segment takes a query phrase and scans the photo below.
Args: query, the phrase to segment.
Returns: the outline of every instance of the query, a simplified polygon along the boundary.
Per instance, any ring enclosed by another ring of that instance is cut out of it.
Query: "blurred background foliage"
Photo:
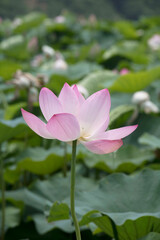
[[[89,15],[94,13],[98,18],[116,20],[116,19],[125,18],[135,20],[142,16],[152,16],[160,14],[160,1],[154,0],[133,0],[135,1],[129,0],[97,0],[99,1],[93,0],[56,0],[20,0],[22,1],[17,0],[11,1],[13,0],[0,0],[0,17],[5,18],[13,18],[18,15],[22,15],[28,13],[32,11],[42,11],[51,17],[55,16],[60,14],[62,10],[67,10],[83,16],[88,17]]]
[[[86,98],[91,94],[104,88],[108,88],[111,94],[110,129],[117,128],[126,125],[139,124],[138,129],[124,140],[124,146],[115,153],[100,156],[91,153],[79,145],[77,153],[77,162],[76,209],[82,229],[82,239],[95,240],[156,240],[160,239],[160,115],[160,16],[160,3],[156,1],[137,0],[111,1],[100,0],[52,1],[12,1],[0,0],[0,153],[1,161],[0,174],[1,178],[0,203],[0,235],[3,223],[2,218],[5,201],[5,224],[6,240],[51,240],[74,240],[74,229],[68,213],[69,206],[71,146],[58,141],[43,139],[30,130],[23,120],[20,109],[23,108],[42,118],[42,113],[40,112],[38,98],[40,89],[44,86],[50,88],[57,96],[65,82],[71,85],[76,83]]]

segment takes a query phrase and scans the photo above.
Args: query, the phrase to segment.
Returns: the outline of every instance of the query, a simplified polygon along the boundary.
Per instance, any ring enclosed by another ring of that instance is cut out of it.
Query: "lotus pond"
[[[134,22],[123,20],[116,22],[97,20],[93,15],[88,19],[81,17],[77,18],[73,15],[67,13],[52,19],[41,13],[33,13],[11,20],[0,20],[0,179],[0,230],[1,240],[62,240],[81,239],[76,238],[70,203],[71,160],[73,155],[70,140],[45,139],[38,135],[28,127],[21,114],[21,107],[45,121],[40,108],[39,93],[43,87],[49,88],[57,97],[66,82],[74,89],[75,84],[86,100],[90,95],[107,88],[111,98],[111,106],[108,129],[114,129],[138,124],[138,128],[131,134],[123,139],[123,145],[102,154],[97,154],[97,145],[90,150],[89,142],[77,145],[76,160],[75,211],[80,227],[82,240],[160,240],[160,94],[160,17],[142,18]],[[67,130],[67,119],[63,124]],[[85,137],[80,137],[81,142],[85,141]],[[37,127],[38,131],[42,131],[41,127]],[[89,107],[87,112],[90,118]],[[51,128],[54,134],[56,129]],[[95,112],[97,106],[95,101]]]

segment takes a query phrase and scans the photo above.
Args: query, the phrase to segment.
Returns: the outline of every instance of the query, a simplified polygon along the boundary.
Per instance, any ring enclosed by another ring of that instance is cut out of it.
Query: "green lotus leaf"
[[[12,191],[6,191],[6,199],[13,203],[20,202],[24,203],[29,213],[29,217],[34,220],[35,224],[36,224],[37,230],[40,234],[43,234],[53,229],[53,228],[57,228],[61,229],[66,232],[73,232],[74,230],[71,220],[62,220],[56,221],[52,223],[48,223],[47,218],[44,214],[48,210],[48,206],[51,207],[54,202],[60,202],[69,197],[70,191],[70,174],[66,177],[62,177],[61,174],[56,174],[55,176],[51,177],[47,180],[44,181],[38,180],[31,185],[30,189],[24,188]],[[77,178],[76,182],[82,183],[77,185],[77,191],[81,192],[95,187],[95,181],[91,179],[84,178],[78,175],[77,174]],[[62,212],[60,207],[62,206],[64,211],[64,205],[66,210],[64,215],[66,216],[66,211],[68,216],[68,208],[65,203],[63,205],[60,203],[57,208],[57,217],[58,215],[58,209],[60,210],[61,214],[59,214],[62,218]],[[58,205],[53,204],[54,208]]]
[[[80,62],[79,62],[75,64],[69,66],[67,73],[68,78],[71,80],[76,80],[80,79],[90,73],[94,71],[97,71],[102,69],[102,67],[96,63],[91,63],[88,61],[82,61]]]
[[[30,131],[26,124],[25,124],[23,119],[21,118],[17,118],[13,120],[0,120],[0,133],[1,131],[0,138],[0,143],[3,143],[1,142],[6,141],[10,139],[15,138],[20,135],[23,135],[25,131],[26,132]]]
[[[125,75],[121,75],[118,79],[114,81],[113,85],[108,88],[113,91],[124,92],[135,92],[143,89],[149,85],[152,82],[160,78],[160,67],[155,67],[150,70],[134,73],[129,73]]]
[[[5,209],[5,226],[6,230],[9,228],[15,227],[19,225],[20,223],[20,209],[16,208],[12,206],[7,206]],[[0,212],[0,226],[1,226],[2,214],[1,209]],[[0,229],[0,234],[1,232],[1,228]]]
[[[6,167],[4,173],[4,178],[7,183],[13,184],[19,180],[21,173],[22,172],[18,169],[17,168],[17,167],[13,165],[10,167]]]
[[[127,93],[130,93],[138,91],[143,89],[149,85],[152,82],[156,80],[160,77],[160,67],[156,67],[149,70],[140,72],[132,73],[127,73],[129,74],[119,76],[119,75],[114,73],[110,71],[99,71],[91,74],[85,78],[81,81],[78,83],[88,89],[89,93],[92,93],[99,90],[104,88],[108,88],[111,91]]]
[[[115,64],[116,62],[116,58],[119,59],[125,59],[130,60],[137,64],[147,64],[149,60],[149,59],[146,53],[145,52],[145,47],[142,45],[137,41],[125,41],[125,40],[116,45],[114,45],[110,48],[104,52],[103,56],[103,60],[107,62],[109,65],[109,62],[115,60]]]
[[[44,14],[40,13],[33,12],[29,14],[24,16],[25,17],[19,18],[19,20],[18,24],[14,26],[14,33],[22,33],[31,29],[35,27],[40,25],[44,20],[47,17]]]
[[[4,60],[0,60],[0,77],[1,77],[5,80],[7,80],[13,77],[14,74],[17,70],[22,68],[21,64],[17,62],[11,60],[5,59]]]
[[[119,21],[115,23],[114,26],[116,28],[120,31],[120,33],[124,35],[124,37],[128,38],[129,39],[136,39],[138,37],[137,32],[132,23],[128,21]]]
[[[1,42],[0,47],[0,51],[2,51],[7,57],[11,57],[17,59],[23,60],[28,58],[29,56],[29,52],[27,50],[27,42],[25,38],[21,35],[15,35],[17,36],[12,36],[7,39],[5,39]]]
[[[127,120],[131,117],[135,110],[135,106],[131,105],[130,105],[124,104],[126,105],[121,105],[113,109],[110,113],[110,117],[109,128],[113,129],[123,125]]]
[[[158,116],[152,115],[140,114],[136,122],[137,124],[138,122],[138,131],[135,131],[134,134],[129,135],[127,138],[127,143],[131,144],[135,144],[136,141],[137,143],[137,139],[138,139],[143,135],[141,134],[147,133],[153,135],[158,138],[159,138],[160,134],[160,117]]]
[[[144,133],[139,139],[139,143],[150,146],[152,149],[160,149],[160,139],[157,137],[153,135],[148,133]]]
[[[102,230],[113,237],[117,234],[120,240],[136,240],[139,238],[144,236],[150,232],[160,232],[159,223],[160,225],[160,204],[159,206],[160,198],[159,192],[160,188],[160,171],[145,170],[139,173],[129,176],[122,174],[114,174],[110,175],[101,181],[99,185],[96,189],[84,193],[79,195],[78,198],[79,208],[83,206],[81,202],[85,203],[86,211],[90,210],[90,214],[84,215],[82,220],[82,224],[86,224],[91,221],[95,223]],[[98,210],[98,212],[93,212],[93,209]],[[93,201],[89,201],[90,198]]]
[[[120,76],[112,71],[106,70],[101,70],[103,71],[98,71],[90,74],[80,81],[79,84],[86,88],[88,90],[90,94],[94,93],[96,91],[101,90],[101,89],[110,87],[113,83],[118,77],[118,76]]]
[[[136,240],[146,235],[151,232],[160,232],[159,226],[160,222],[160,204],[159,206],[160,198],[159,192],[160,186],[160,171],[155,171],[147,169],[130,176],[120,173],[111,174],[103,179],[97,184],[92,180],[83,178],[77,175],[76,198],[76,212],[81,225],[85,225],[91,222],[97,225],[97,227],[109,235],[113,237],[118,234],[120,240],[128,240],[128,235],[130,240]],[[45,210],[47,206],[51,206],[53,202],[60,201],[69,205],[69,192],[70,185],[69,183],[70,177],[62,178],[55,176],[48,180],[42,181],[39,180],[35,182],[29,190],[25,189],[14,191],[10,191],[6,193],[7,199],[12,198],[18,201],[25,201],[26,206],[34,208],[42,214]]]
[[[58,170],[62,168],[64,164],[65,159],[64,158],[64,153],[62,149],[63,148],[58,148],[56,147],[48,150],[38,147],[34,148],[31,148],[27,149],[17,157],[17,169],[23,171],[21,170],[26,170],[33,173],[42,175],[49,174]],[[67,156],[68,161],[70,160],[69,156],[68,158]]]
[[[159,240],[160,238],[160,234],[158,233],[153,232],[151,233],[150,233],[146,236],[142,238],[138,239],[141,240]]]
[[[55,228],[57,228],[67,233],[71,233],[74,232],[74,227],[71,223],[71,220],[70,219],[66,220],[65,218],[65,220],[61,220],[48,223],[47,219],[46,221],[46,216],[43,215],[45,214],[34,214],[33,216],[32,214],[31,220],[32,218],[34,222],[37,230],[39,234],[44,234],[50,231]]]
[[[70,218],[69,213],[70,210],[69,209],[68,205],[64,203],[60,203],[56,202],[52,205],[48,218],[48,222],[52,222],[55,221],[68,219]]]
[[[90,168],[96,168],[105,171],[109,173],[116,172],[124,172],[129,173],[134,172],[137,168],[141,168],[148,162],[152,162],[154,159],[154,154],[152,151],[148,150],[143,150],[132,145],[126,145],[122,147],[115,153],[111,153],[106,155],[97,155],[87,152],[85,152],[84,157],[84,164],[85,164]],[[85,151],[83,148],[81,152]]]
[[[15,118],[15,115],[19,112],[21,108],[25,108],[27,104],[26,102],[17,102],[19,103],[15,103],[11,105],[11,104],[7,106],[5,110],[5,114],[4,116],[5,120],[11,120],[14,116]]]

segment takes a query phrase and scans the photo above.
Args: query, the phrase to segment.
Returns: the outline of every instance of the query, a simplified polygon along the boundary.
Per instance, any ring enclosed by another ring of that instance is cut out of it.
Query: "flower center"
[[[91,135],[88,134],[88,135],[85,133],[81,134],[81,135],[79,139],[81,141],[89,141],[91,136]]]

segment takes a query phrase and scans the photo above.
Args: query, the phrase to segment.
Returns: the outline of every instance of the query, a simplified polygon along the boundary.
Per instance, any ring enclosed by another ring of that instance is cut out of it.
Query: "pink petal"
[[[80,105],[84,103],[85,99],[81,93],[79,91],[77,85],[73,85],[72,87],[78,99]]]
[[[63,112],[67,113],[76,114],[76,113],[79,109],[78,110],[79,102],[74,90],[66,83],[65,83],[60,93],[59,98],[59,99],[61,103],[63,108]]]
[[[103,90],[97,92],[93,94],[88,98],[86,100],[82,105],[80,109],[80,112],[78,116],[78,119],[80,123],[81,128],[81,132],[83,136],[86,136],[93,135],[100,129],[104,126],[108,118],[109,113],[111,104],[109,91],[107,89],[103,89]]]
[[[106,120],[97,130],[94,134],[95,135],[91,136],[92,139],[96,139],[96,136],[100,135],[101,133],[105,132],[109,124],[109,119],[110,121],[109,115],[108,115]]]
[[[41,89],[39,97],[39,101],[41,110],[44,116],[47,121],[55,114],[63,112],[62,111],[62,106],[59,100],[55,94],[50,90],[49,89],[44,87],[44,88]]]
[[[133,132],[138,126],[139,125],[132,125],[134,126],[129,126],[123,127],[116,129],[106,131],[106,132],[95,135],[94,138],[96,140],[101,139],[112,140],[116,140],[121,139],[127,136]]]
[[[67,142],[70,141],[72,141],[78,139],[80,135],[80,127],[78,122],[75,116],[71,114],[67,113],[59,113],[61,114],[56,114],[51,118],[47,124],[47,128],[48,130],[56,139]]]
[[[37,117],[34,115],[28,112],[23,109],[21,109],[22,114],[25,121],[30,128],[40,136],[47,139],[54,139],[54,138],[48,131],[46,127],[46,124]]]
[[[116,140],[112,141],[108,140],[94,140],[96,141],[82,142],[81,142],[87,149],[94,153],[99,154],[107,154],[113,152],[117,150],[123,145],[123,141],[121,140]]]

